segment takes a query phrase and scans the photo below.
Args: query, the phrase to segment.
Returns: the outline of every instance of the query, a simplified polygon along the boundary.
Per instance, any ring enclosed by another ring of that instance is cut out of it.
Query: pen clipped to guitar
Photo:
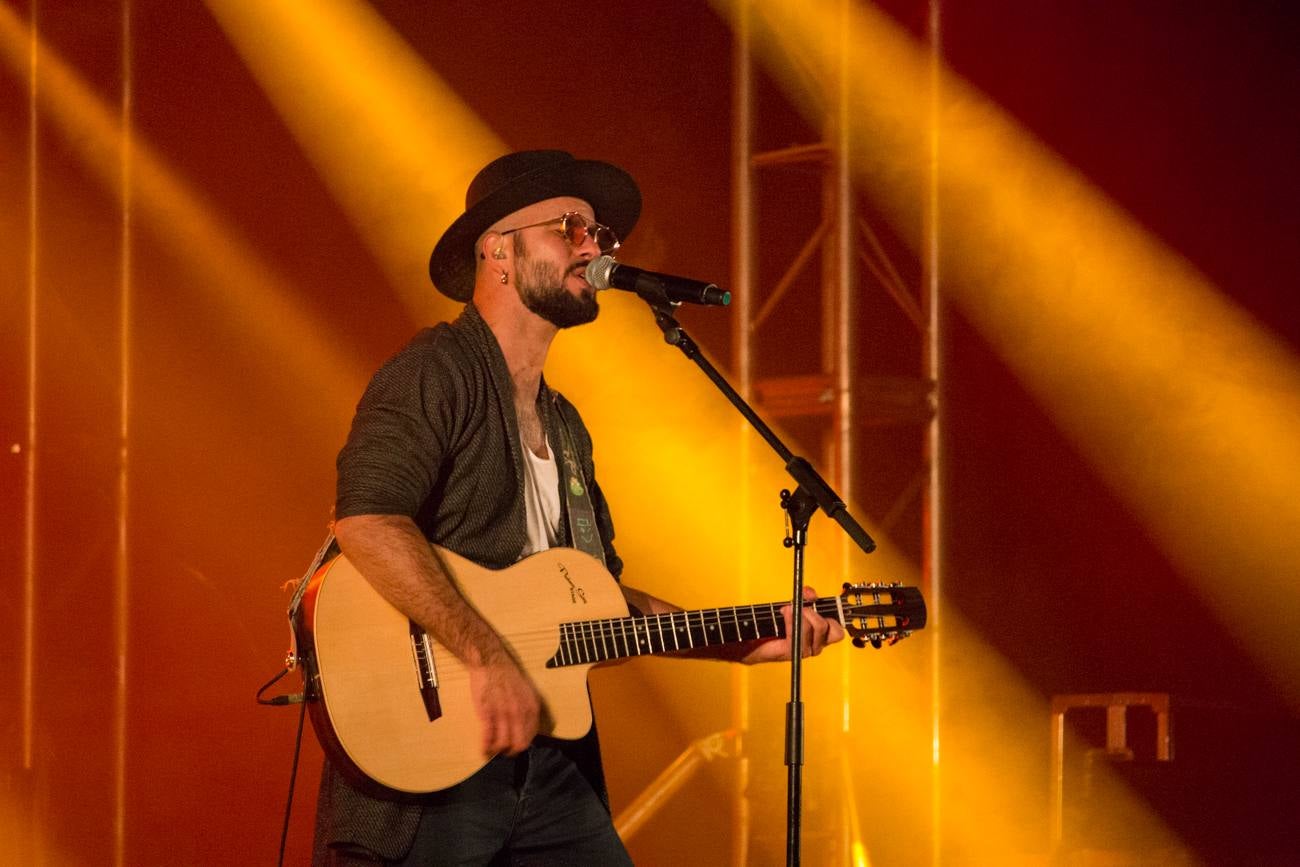
[[[325,562],[311,577],[293,622],[313,727],[331,760],[354,781],[402,795],[430,792],[450,787],[477,772],[489,760],[481,752],[481,724],[471,699],[469,673],[461,661],[379,595],[344,555]],[[504,570],[488,570],[436,545],[434,551],[465,597],[502,636],[542,697],[541,734],[560,739],[581,739],[593,724],[586,680],[592,666],[603,661],[785,636],[785,623],[779,611],[787,601],[631,617],[617,581],[596,559],[572,548],[555,548],[535,554]],[[841,595],[808,601],[821,615],[837,620],[858,645],[892,643],[926,625],[926,608],[919,589],[895,585],[845,584]]]

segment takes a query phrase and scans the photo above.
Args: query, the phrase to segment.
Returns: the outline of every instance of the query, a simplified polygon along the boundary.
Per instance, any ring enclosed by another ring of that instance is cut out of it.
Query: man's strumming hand
[[[528,747],[538,731],[541,702],[539,695],[531,680],[509,654],[502,652],[483,664],[469,667],[471,690],[476,710],[483,724],[483,750],[485,755],[507,754],[516,755]]]

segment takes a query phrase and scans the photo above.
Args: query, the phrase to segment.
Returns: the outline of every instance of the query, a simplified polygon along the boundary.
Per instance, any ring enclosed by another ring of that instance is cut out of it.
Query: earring
[[[503,271],[500,275],[500,284],[504,285],[508,283],[508,277],[507,273]]]
[[[507,258],[502,248],[499,248],[493,252],[493,258],[499,260]]]

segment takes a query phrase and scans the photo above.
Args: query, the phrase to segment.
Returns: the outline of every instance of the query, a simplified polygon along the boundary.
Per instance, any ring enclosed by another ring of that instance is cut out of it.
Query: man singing
[[[608,506],[595,479],[591,438],[574,406],[546,385],[542,368],[558,330],[593,321],[599,313],[596,292],[583,275],[589,260],[617,249],[638,221],[641,194],[629,174],[605,162],[578,160],[563,151],[526,151],[502,156],[480,171],[468,188],[465,211],[435,244],[428,269],[438,291],[466,305],[458,319],[422,331],[376,373],[360,402],[347,442],[339,456],[335,530],[340,549],[377,592],[465,663],[483,733],[484,768],[460,784],[412,801],[387,800],[354,787],[327,763],[317,812],[316,865],[631,864],[613,827],[605,794],[594,727],[582,740],[565,741],[539,736],[540,700],[535,686],[492,626],[466,601],[431,550],[431,541],[487,568],[501,569],[550,546],[575,546],[602,560],[617,579],[623,574]],[[682,655],[730,659],[747,663],[789,659],[789,640],[776,639],[689,651]],[[806,655],[844,637],[840,625],[804,607]],[[666,602],[621,583],[629,607],[647,614],[680,610]]]

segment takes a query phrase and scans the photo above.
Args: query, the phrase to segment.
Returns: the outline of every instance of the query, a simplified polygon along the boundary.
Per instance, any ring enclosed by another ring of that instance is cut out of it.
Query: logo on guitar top
[[[588,601],[584,590],[575,584],[567,569],[563,563],[557,563],[557,567],[564,578],[569,587],[571,602],[576,604],[580,599],[585,605]]]

